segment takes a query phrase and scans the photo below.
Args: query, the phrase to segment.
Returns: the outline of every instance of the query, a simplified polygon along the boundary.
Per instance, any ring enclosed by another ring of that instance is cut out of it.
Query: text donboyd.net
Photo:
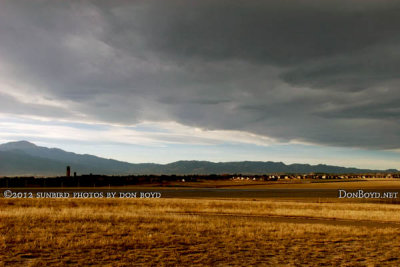
[[[399,192],[365,192],[362,190],[358,190],[354,192],[348,192],[345,190],[339,190],[339,198],[397,198]]]

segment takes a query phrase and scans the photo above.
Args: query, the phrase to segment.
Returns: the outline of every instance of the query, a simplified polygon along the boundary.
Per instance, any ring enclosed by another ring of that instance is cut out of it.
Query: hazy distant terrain
[[[20,141],[18,142],[12,142],[0,145],[0,176],[9,175],[64,175],[66,165],[71,166],[71,171],[80,174],[88,173],[105,174],[184,174],[208,174],[239,173],[255,174],[270,173],[308,173],[312,172],[331,173],[355,173],[378,172],[397,172],[397,170],[372,170],[323,165],[295,164],[287,165],[281,162],[241,161],[243,162],[221,162],[217,163],[206,161],[179,161],[167,164],[141,163],[136,164],[109,159],[101,158],[96,156],[85,154],[83,155],[64,151],[60,149],[41,147],[26,141]]]

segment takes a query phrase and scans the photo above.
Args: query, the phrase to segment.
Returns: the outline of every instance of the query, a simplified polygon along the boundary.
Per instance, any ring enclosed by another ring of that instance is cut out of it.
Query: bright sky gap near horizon
[[[265,1],[239,0],[165,1],[160,0],[116,1],[56,1],[0,0],[0,143],[25,139],[39,145],[136,163],[143,162],[167,163],[179,160],[238,161],[248,160],[293,163],[325,164],[374,169],[400,168],[400,1],[344,0],[322,1],[313,0]]]

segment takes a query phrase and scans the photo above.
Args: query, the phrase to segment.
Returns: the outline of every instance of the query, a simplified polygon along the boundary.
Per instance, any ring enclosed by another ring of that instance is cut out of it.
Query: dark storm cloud
[[[384,1],[379,5],[370,1],[262,1],[218,1],[207,0],[203,1],[175,1],[175,6],[164,0],[159,9],[153,10],[147,15],[151,18],[144,27],[146,38],[151,46],[158,50],[164,50],[168,54],[174,53],[178,56],[197,56],[211,60],[219,60],[229,58],[236,58],[254,61],[262,64],[269,63],[286,66],[324,57],[349,53],[396,38],[399,28],[398,15],[400,11],[400,5]]]
[[[85,114],[90,118],[107,122],[129,124],[143,120],[164,121],[172,120],[188,125],[208,129],[243,130],[271,137],[286,142],[294,140],[329,145],[384,149],[400,147],[400,113],[398,107],[400,96],[398,72],[400,68],[400,1],[248,1],[157,1],[1,1],[0,16],[0,62],[1,77],[31,85],[32,93],[52,98],[56,101],[70,101],[72,111]],[[31,113],[45,114],[30,109]]]

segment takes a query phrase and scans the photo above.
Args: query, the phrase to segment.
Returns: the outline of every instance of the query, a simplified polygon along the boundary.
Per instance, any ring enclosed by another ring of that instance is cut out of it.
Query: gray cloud
[[[48,117],[63,118],[70,118],[76,116],[73,114],[67,110],[63,108],[45,105],[42,104],[26,103],[20,101],[14,97],[0,92],[0,113],[11,114],[26,115],[30,115],[30,114],[38,116]]]
[[[143,120],[166,121],[173,120],[187,125],[210,129],[243,130],[271,137],[285,142],[294,140],[329,145],[381,149],[400,148],[400,112],[398,105],[400,98],[398,71],[400,67],[400,1],[394,1],[259,1],[152,1],[82,1],[78,2],[60,1],[1,1],[0,13],[0,54],[2,77],[30,84],[32,93],[60,101],[70,101],[72,112],[82,113],[93,119],[116,123],[132,124]],[[45,112],[30,109],[23,112],[46,116]],[[10,108],[9,112],[18,112]]]

